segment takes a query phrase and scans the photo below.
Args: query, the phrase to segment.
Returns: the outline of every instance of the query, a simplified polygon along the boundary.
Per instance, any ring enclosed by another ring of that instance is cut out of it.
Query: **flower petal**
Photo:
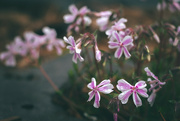
[[[118,80],[118,82],[117,86],[116,86],[118,90],[123,91],[125,91],[131,89],[132,85],[128,83],[128,82],[123,79],[119,79],[121,80]]]
[[[137,108],[138,107],[142,105],[142,102],[140,98],[136,92],[135,90],[133,93],[133,101]]]
[[[125,39],[122,40],[123,45],[126,46],[130,45],[133,41],[132,37],[131,36],[127,36],[123,38]]]
[[[101,87],[99,86],[110,84],[110,80],[108,79],[109,80],[103,80],[99,85],[98,83],[97,87]]]
[[[148,99],[147,100],[152,107],[153,105],[156,97],[156,93],[152,92]]]
[[[91,101],[95,94],[95,91],[91,91],[87,94],[89,95],[89,99],[86,101]]]
[[[78,12],[78,11],[77,7],[73,4],[69,6],[69,11],[73,14],[77,14]]]
[[[122,56],[123,50],[122,46],[121,48],[120,46],[116,51],[114,55],[116,59],[117,57],[118,59]]]
[[[121,42],[121,38],[119,34],[118,35],[117,31],[113,31],[112,36],[113,34],[114,39],[115,37],[117,41],[120,42]]]
[[[111,41],[107,42],[109,43],[108,47],[111,49],[118,48],[119,47],[119,43]]]
[[[92,78],[91,81],[91,83],[90,83],[86,86],[90,89],[94,89],[96,86],[96,82],[95,78]]]
[[[147,90],[146,88],[142,88],[144,89],[139,89],[135,90],[137,91],[137,93],[146,98],[148,97]]]
[[[101,87],[99,87],[98,91],[99,89],[99,92],[105,93],[103,94],[108,94],[114,91],[112,89],[114,88],[112,84],[108,84],[106,85],[105,85]]]
[[[92,105],[96,108],[99,108],[100,106],[100,102],[99,104],[100,99],[100,95],[98,91],[96,92],[95,93],[95,98],[94,105]]]
[[[131,54],[129,52],[126,47],[123,47],[124,53],[126,58],[130,58]]]
[[[145,81],[138,81],[135,85],[136,88],[141,89],[145,88],[147,85]]]
[[[126,104],[128,101],[129,97],[132,93],[132,90],[127,90],[118,95],[118,99],[121,100],[122,104]]]

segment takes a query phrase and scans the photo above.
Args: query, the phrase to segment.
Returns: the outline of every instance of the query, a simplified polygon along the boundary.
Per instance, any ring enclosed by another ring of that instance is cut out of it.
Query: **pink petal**
[[[131,54],[129,52],[126,47],[123,47],[125,56],[126,58],[130,58]]]
[[[72,60],[74,63],[77,63],[77,57],[78,59],[77,53],[74,53]]]
[[[97,50],[96,53],[96,59],[98,62],[101,61],[101,51]]]
[[[79,57],[80,62],[84,61],[84,58],[80,56],[82,55],[78,54],[78,59]]]
[[[121,42],[121,39],[118,33],[116,32],[118,31],[113,31],[112,36],[113,34],[114,39],[115,37],[117,41],[120,42]]]
[[[69,6],[69,11],[73,14],[77,14],[78,12],[78,11],[77,7],[73,4]]]
[[[119,79],[121,80],[118,80],[118,82],[117,86],[116,86],[118,90],[123,91],[125,91],[131,89],[132,85],[128,83],[128,82],[123,79]]]
[[[119,47],[119,43],[111,41],[107,42],[109,43],[108,47],[111,49],[118,48]]]
[[[138,107],[142,105],[142,102],[140,98],[136,92],[133,92],[133,101],[137,108]]]
[[[152,92],[148,99],[147,100],[152,107],[153,105],[156,97],[156,93]]]
[[[100,95],[98,91],[96,92],[95,93],[95,98],[94,105],[92,105],[96,108],[99,108],[100,106],[100,102],[99,104],[100,99]]]
[[[76,45],[74,38],[75,37],[69,36],[68,39],[70,43],[74,48]]]
[[[116,59],[117,57],[118,59],[122,56],[123,50],[122,46],[121,48],[120,46],[116,51],[114,55]]]
[[[108,79],[109,80],[103,80],[99,85],[98,83],[97,87],[101,87],[99,86],[110,84],[110,80]]]
[[[85,6],[83,7],[79,10],[79,12],[82,16],[83,15],[89,12],[89,8],[88,10],[87,6]]]
[[[106,94],[108,94],[114,91],[112,89],[114,88],[112,84],[108,84],[106,85],[105,85],[101,87],[100,86],[98,90],[103,93]]]
[[[135,85],[136,88],[141,89],[145,88],[147,85],[145,81],[138,81]]]
[[[137,93],[146,98],[148,97],[147,90],[146,88],[142,88],[144,89],[139,89],[135,90],[137,91]]]
[[[126,104],[128,101],[129,97],[132,93],[132,90],[127,90],[118,95],[118,99],[121,100],[122,104]]]
[[[122,41],[122,42],[124,46],[128,46],[128,45],[132,44],[133,40],[131,36],[126,36]]]
[[[91,81],[91,83],[90,83],[86,86],[90,89],[94,89],[96,86],[96,82],[95,78],[92,78]]]
[[[87,94],[89,95],[89,99],[86,101],[91,101],[95,94],[95,91],[91,91]]]

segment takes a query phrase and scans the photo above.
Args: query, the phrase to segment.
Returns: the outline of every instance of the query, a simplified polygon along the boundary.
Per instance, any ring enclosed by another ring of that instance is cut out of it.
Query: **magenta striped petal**
[[[72,60],[74,63],[77,63],[77,56],[78,58],[77,53],[74,53]]]
[[[100,106],[100,102],[99,104],[100,99],[100,95],[98,91],[96,92],[95,93],[95,98],[94,105],[92,105],[96,108],[99,108]]]
[[[146,88],[142,88],[144,89],[139,89],[135,90],[137,91],[137,93],[146,98],[148,97],[147,90]]]
[[[104,94],[108,94],[114,91],[112,89],[114,88],[112,84],[107,84],[101,87],[99,87],[98,91],[104,93]]]
[[[92,78],[91,81],[91,83],[90,83],[86,86],[90,89],[94,89],[96,86],[96,82],[95,78]]]
[[[117,58],[120,58],[121,57],[123,52],[123,48],[121,47],[119,47],[116,51],[114,55],[116,59]]]
[[[132,85],[128,83],[128,82],[123,79],[119,79],[121,80],[118,80],[118,82],[117,86],[116,86],[118,90],[123,91],[125,91],[131,89]]]
[[[140,98],[136,92],[137,91],[133,92],[133,101],[137,108],[138,107],[142,105],[142,102]]]
[[[130,58],[131,54],[129,52],[126,47],[123,47],[125,56],[126,58]]]
[[[95,91],[91,91],[87,94],[89,95],[89,99],[86,101],[91,101],[95,94]]]
[[[131,36],[126,36],[122,41],[123,45],[126,46],[132,44],[133,40]]]
[[[70,43],[74,48],[76,45],[74,38],[74,37],[71,36],[70,35],[68,39]]]
[[[99,84],[96,86],[99,87],[103,85],[110,84],[110,80],[108,79],[109,80],[104,80]]]
[[[120,42],[121,42],[121,40],[120,35],[116,32],[118,31],[113,31],[112,36],[113,34],[114,39],[115,37],[117,41]]]
[[[138,81],[135,85],[136,88],[141,89],[146,87],[147,85],[145,81]]]
[[[111,49],[118,48],[119,47],[119,43],[111,41],[107,42],[109,43],[108,47]]]
[[[121,100],[122,104],[126,104],[128,101],[129,97],[132,93],[132,90],[127,90],[118,95],[118,99]]]

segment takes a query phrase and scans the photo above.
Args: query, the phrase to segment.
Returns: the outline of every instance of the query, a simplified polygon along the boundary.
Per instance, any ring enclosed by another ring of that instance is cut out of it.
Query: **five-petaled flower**
[[[71,44],[69,45],[65,48],[69,49],[71,54],[74,53],[72,60],[73,62],[77,63],[77,62],[78,57],[81,62],[84,61],[83,57],[81,57],[80,52],[81,54],[81,49],[77,47],[79,47],[81,43],[79,43],[76,45],[74,38],[75,37],[69,36],[68,39],[65,37],[63,38],[66,43]]]
[[[123,39],[120,35],[120,33],[119,35],[116,31],[114,32],[113,33],[113,37],[117,40],[115,41],[111,41],[107,42],[109,43],[109,46],[108,47],[112,49],[114,48],[118,48],[117,49],[114,55],[116,59],[117,57],[119,59],[122,55],[123,51],[124,53],[126,58],[130,58],[131,55],[128,50],[127,46],[132,45],[133,45],[133,40],[131,36],[125,36]]]
[[[142,105],[142,102],[139,96],[138,95],[138,94],[146,98],[148,97],[147,90],[145,87],[147,86],[145,82],[146,81],[139,81],[134,85],[136,86],[133,86],[123,79],[119,79],[121,80],[118,80],[117,89],[121,91],[123,93],[119,94],[118,99],[121,100],[122,104],[126,104],[127,103],[129,98],[132,93],[133,95],[133,101],[137,108],[138,107]]]
[[[92,90],[93,91],[91,91],[88,93],[89,97],[88,101],[91,101],[95,94],[95,98],[94,105],[92,105],[96,108],[99,108],[100,106],[100,102],[99,104],[100,100],[100,94],[99,92],[106,94],[108,94],[112,92],[113,91],[112,89],[114,88],[112,84],[111,84],[109,79],[107,80],[103,80],[100,84],[96,86],[96,82],[95,78],[92,78],[91,81],[92,82],[88,84],[87,87]]]

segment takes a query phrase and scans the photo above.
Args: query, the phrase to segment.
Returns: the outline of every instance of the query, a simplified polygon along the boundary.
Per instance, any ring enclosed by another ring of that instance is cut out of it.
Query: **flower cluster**
[[[157,8],[160,12],[160,10],[165,10],[167,7],[171,12],[180,11],[180,6],[179,2],[180,2],[179,0],[169,0],[169,2],[167,3],[163,0],[162,1],[162,2],[157,4]]]
[[[62,54],[62,48],[66,46],[65,45],[62,39],[60,39],[56,38],[57,35],[55,30],[48,27],[44,27],[43,30],[44,35],[38,35],[33,32],[28,32],[24,33],[24,40],[25,38],[24,42],[19,36],[15,37],[14,42],[10,43],[12,44],[7,45],[7,51],[0,54],[0,59],[3,61],[5,61],[5,64],[8,66],[14,66],[16,65],[16,61],[15,56],[19,55],[25,57],[25,56],[29,56],[31,59],[35,59],[35,60],[39,58],[40,54],[40,48],[45,45],[46,46],[48,51],[52,51],[54,47],[57,51],[57,54],[60,55]]]

